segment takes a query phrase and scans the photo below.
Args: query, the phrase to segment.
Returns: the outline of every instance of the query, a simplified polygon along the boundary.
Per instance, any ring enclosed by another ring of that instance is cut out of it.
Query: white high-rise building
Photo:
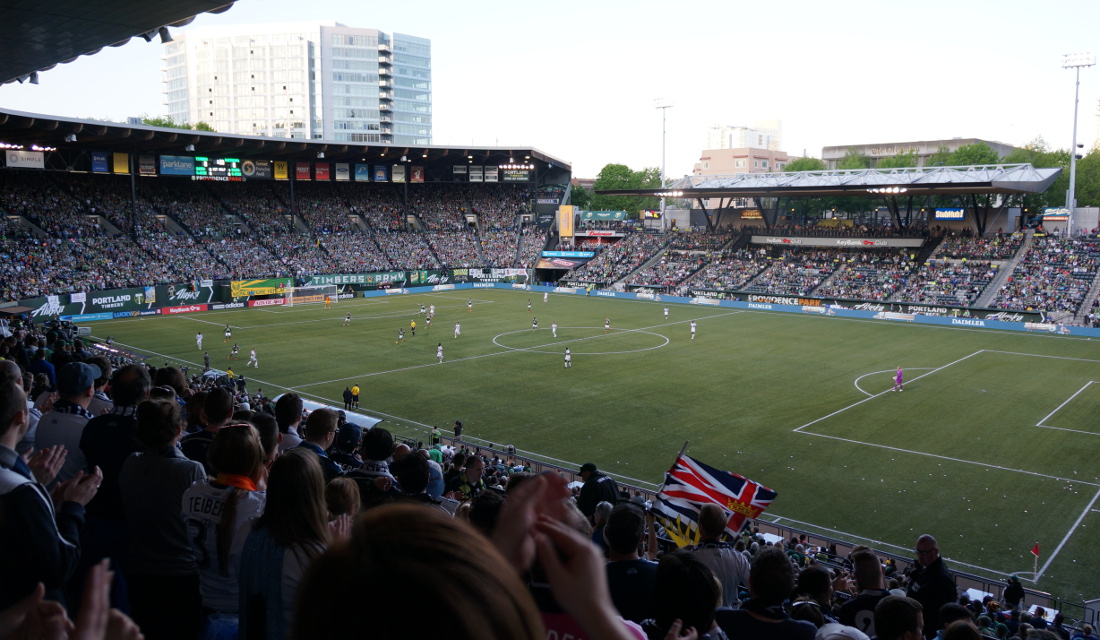
[[[169,117],[178,122],[206,122],[218,131],[235,134],[377,143],[424,145],[432,143],[431,45],[428,39],[369,29],[353,28],[331,22],[206,27],[173,34],[175,40],[164,45],[165,97]]]
[[[781,122],[777,120],[756,121],[752,127],[715,125],[708,130],[706,149],[738,149],[745,148],[777,151],[781,150]]]

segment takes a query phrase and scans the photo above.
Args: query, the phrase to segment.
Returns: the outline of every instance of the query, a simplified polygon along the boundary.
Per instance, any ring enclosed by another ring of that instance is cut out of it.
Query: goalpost
[[[323,304],[327,301],[333,304],[337,303],[339,299],[337,285],[317,285],[315,286],[304,286],[287,288],[285,292],[285,307],[291,307],[301,304]]]

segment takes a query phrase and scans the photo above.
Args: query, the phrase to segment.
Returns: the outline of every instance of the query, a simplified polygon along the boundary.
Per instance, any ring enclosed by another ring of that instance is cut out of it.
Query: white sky
[[[435,145],[532,146],[572,164],[574,177],[594,177],[605,164],[616,161],[636,169],[661,164],[661,115],[653,100],[666,97],[675,105],[667,111],[667,173],[671,178],[690,173],[712,124],[751,125],[756,119],[781,119],[785,152],[820,157],[822,146],[972,137],[1022,145],[1040,135],[1056,148],[1071,146],[1074,72],[1060,67],[1062,54],[1099,50],[1100,0],[809,0],[781,0],[776,2],[612,0],[564,1],[544,3],[486,0],[476,3],[432,0],[410,3],[262,0],[241,0],[225,14],[200,16],[190,26],[326,20],[429,38],[432,44]],[[133,115],[164,113],[160,68],[161,44],[137,39],[41,74],[41,84],[0,86],[1,108],[63,116],[120,119]],[[1078,141],[1092,147],[1100,92],[1100,66],[1082,70]]]

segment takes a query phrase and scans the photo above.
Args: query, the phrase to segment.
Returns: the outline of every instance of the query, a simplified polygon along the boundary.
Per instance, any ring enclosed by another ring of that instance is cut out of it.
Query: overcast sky
[[[1062,54],[1099,50],[1100,0],[955,0],[781,1],[777,2],[605,0],[540,3],[490,0],[405,3],[265,0],[240,0],[226,14],[201,16],[189,26],[335,20],[347,25],[430,38],[432,44],[434,144],[532,146],[572,164],[574,177],[594,177],[605,164],[613,162],[636,168],[661,165],[661,116],[654,99],[667,97],[667,173],[671,178],[690,173],[712,124],[751,125],[754,120],[781,119],[784,151],[820,157],[822,146],[974,137],[1020,145],[1042,135],[1053,147],[1071,146],[1075,72],[1061,68]],[[122,119],[129,115],[164,114],[160,66],[161,45],[136,38],[123,47],[111,48],[41,74],[40,84],[0,86],[0,107],[61,116]],[[1100,66],[1082,70],[1078,140],[1091,148],[1096,137]]]

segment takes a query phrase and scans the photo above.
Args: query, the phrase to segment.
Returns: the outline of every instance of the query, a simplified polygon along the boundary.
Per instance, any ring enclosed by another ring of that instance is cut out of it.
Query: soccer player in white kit
[[[461,333],[461,330],[460,323],[456,323],[455,325],[454,332],[454,338],[458,338]]]
[[[691,339],[694,340],[696,333],[696,323],[693,319],[690,324]]]
[[[442,363],[443,361],[443,348],[440,342],[437,345],[437,354],[436,354],[438,363]]]
[[[255,366],[258,370],[258,364],[257,355],[254,348],[250,350],[250,359],[246,365],[247,366]]]
[[[196,341],[198,350],[202,350],[203,336],[201,332],[199,332],[196,336]]]
[[[543,302],[546,303],[548,302],[548,292],[544,292]]]
[[[429,316],[434,316],[435,314],[435,305],[431,304],[429,308]]]
[[[564,358],[564,368],[571,368],[571,350],[567,347],[565,351]]]
[[[558,326],[555,321],[551,326],[552,330],[553,337],[556,338],[557,336],[556,332]]]
[[[663,311],[665,320],[668,320],[669,316],[669,311],[668,307],[664,307]]]

